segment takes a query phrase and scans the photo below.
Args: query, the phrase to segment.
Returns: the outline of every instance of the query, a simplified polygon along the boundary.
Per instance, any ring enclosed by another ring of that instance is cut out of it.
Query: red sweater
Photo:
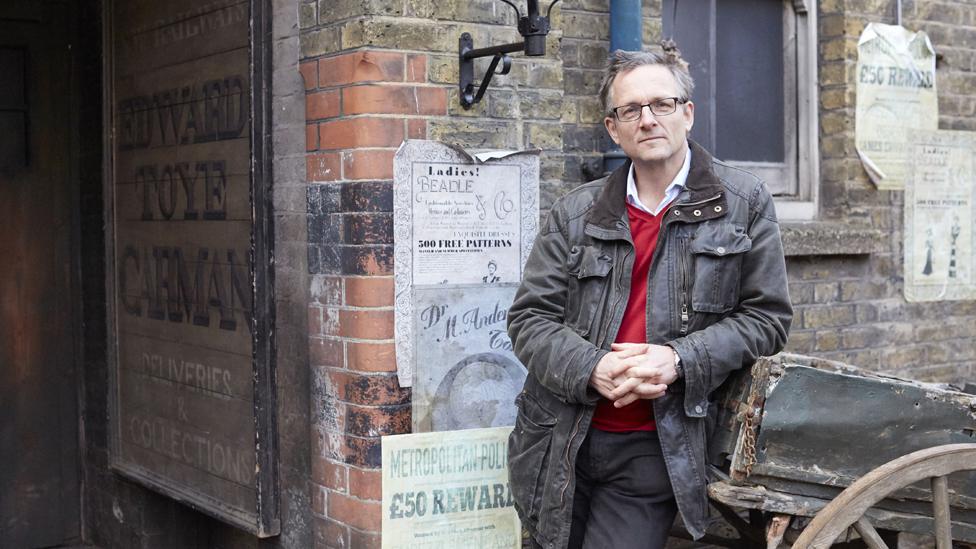
[[[630,292],[620,329],[615,340],[618,343],[647,343],[646,304],[648,289],[648,276],[662,222],[666,208],[657,217],[628,204],[627,209],[631,233],[635,248],[635,258],[632,272]],[[615,408],[610,400],[601,398],[597,406],[592,422],[592,427],[605,431],[616,432],[651,431],[656,429],[653,413],[652,400],[640,399],[622,408]]]

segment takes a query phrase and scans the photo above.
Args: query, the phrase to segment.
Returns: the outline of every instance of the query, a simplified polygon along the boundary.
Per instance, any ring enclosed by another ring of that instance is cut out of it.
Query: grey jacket
[[[692,142],[692,164],[685,189],[666,212],[650,269],[647,292],[647,342],[672,346],[681,359],[685,375],[652,403],[657,427],[679,511],[689,532],[697,538],[703,536],[707,512],[705,445],[714,421],[709,397],[733,371],[783,349],[792,317],[782,245],[772,199],[764,184],[753,175],[713,159],[705,150]],[[526,265],[523,281],[508,314],[508,329],[516,354],[530,372],[517,400],[518,416],[508,445],[511,487],[519,515],[538,543],[547,548],[562,548],[568,544],[574,488],[575,457],[588,429],[599,395],[588,384],[592,371],[616,338],[628,298],[635,255],[626,210],[627,164],[606,178],[583,185],[556,201],[541,229]]]

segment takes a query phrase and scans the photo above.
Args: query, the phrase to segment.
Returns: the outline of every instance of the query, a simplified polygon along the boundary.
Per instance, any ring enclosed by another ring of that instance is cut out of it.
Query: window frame
[[[816,218],[819,189],[819,102],[817,24],[817,5],[815,0],[782,0],[783,10],[784,73],[784,147],[785,163],[737,161],[725,161],[731,165],[748,170],[765,180],[776,197],[776,208],[779,219],[808,220]],[[707,0],[709,9],[707,56],[710,67],[708,71],[710,81],[701,83],[707,97],[702,101],[713,101],[716,88],[716,71],[712,69],[716,58],[716,7],[718,0]],[[708,109],[705,131],[714,136],[715,126],[715,109]],[[694,44],[683,44],[690,49],[702,47]],[[663,15],[666,21],[669,10],[664,8]],[[672,30],[676,22],[671,21]]]

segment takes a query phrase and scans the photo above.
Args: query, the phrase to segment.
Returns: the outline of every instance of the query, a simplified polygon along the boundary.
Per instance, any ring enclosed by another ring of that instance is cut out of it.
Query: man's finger
[[[643,399],[651,399],[658,398],[666,393],[667,385],[663,384],[658,384],[647,382],[641,383],[632,390],[632,394],[636,394]]]
[[[614,407],[621,408],[630,404],[638,400],[639,396],[634,393],[630,393],[615,401],[614,402]]]
[[[643,380],[636,378],[630,378],[614,389],[611,394],[611,399],[616,400],[626,395],[639,385]]]
[[[646,344],[634,343],[629,343],[625,342],[623,343],[615,343],[611,344],[611,350],[616,351],[635,350],[639,353],[646,353],[650,345]]]
[[[644,362],[644,355],[637,355],[635,356],[627,356],[619,359],[618,361],[608,368],[607,373],[609,377],[614,378],[619,377],[632,368],[639,366]]]

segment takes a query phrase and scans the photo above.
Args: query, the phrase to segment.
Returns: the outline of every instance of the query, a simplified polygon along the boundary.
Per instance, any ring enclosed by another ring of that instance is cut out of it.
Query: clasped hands
[[[625,343],[614,343],[611,347],[611,351],[602,357],[591,375],[589,383],[600,395],[613,402],[616,408],[624,407],[639,399],[654,399],[664,395],[667,387],[677,379],[677,373],[675,367],[675,353],[671,347],[651,344]]]

